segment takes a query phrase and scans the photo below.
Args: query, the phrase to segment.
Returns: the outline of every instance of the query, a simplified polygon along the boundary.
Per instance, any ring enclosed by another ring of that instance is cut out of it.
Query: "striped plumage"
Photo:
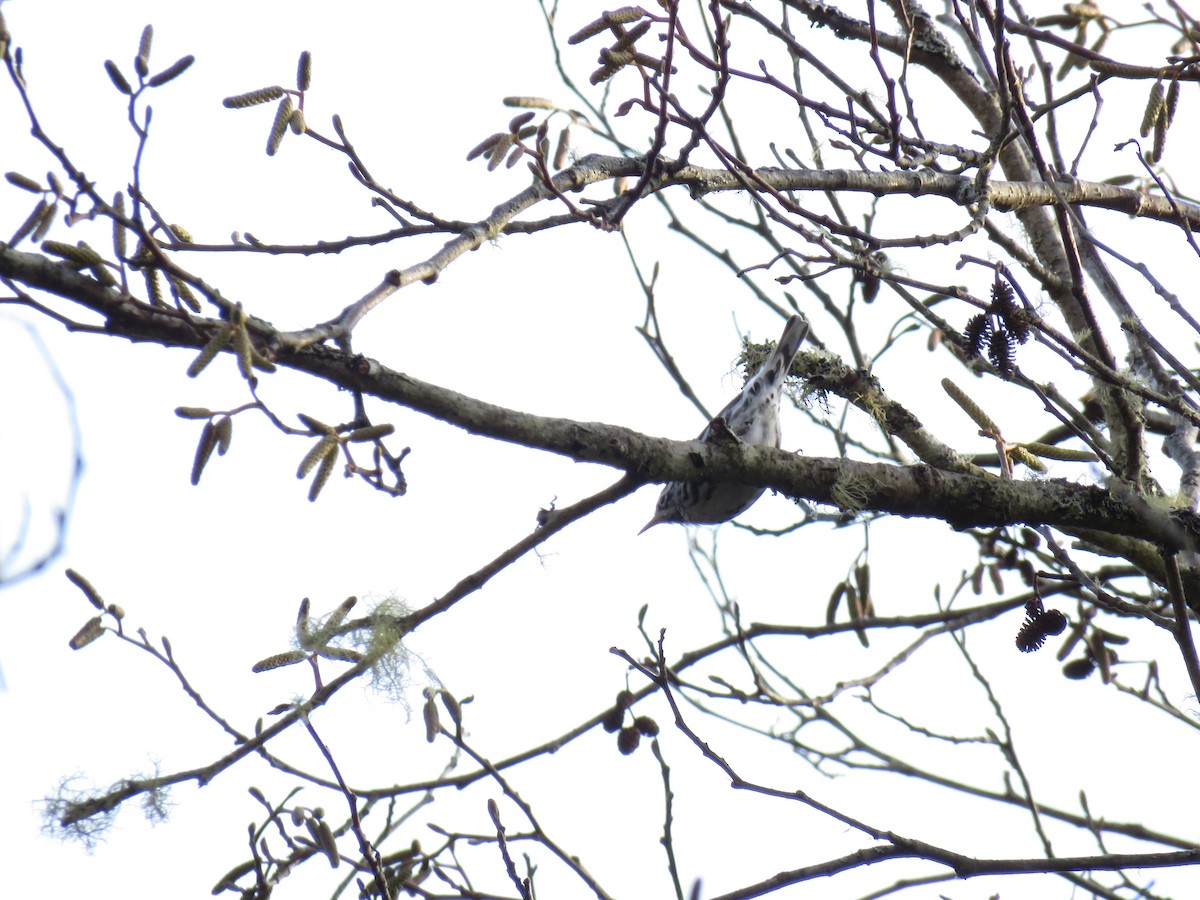
[[[793,315],[786,324],[779,342],[763,365],[743,387],[741,392],[718,414],[717,419],[723,419],[730,432],[746,444],[780,446],[779,409],[783,386],[792,362],[808,331],[808,322],[800,315]],[[662,522],[690,524],[714,524],[728,521],[748,509],[764,492],[765,488],[737,484],[692,481],[667,483],[660,494],[654,515],[642,531]],[[697,438],[704,443],[712,440],[714,428],[711,422]]]

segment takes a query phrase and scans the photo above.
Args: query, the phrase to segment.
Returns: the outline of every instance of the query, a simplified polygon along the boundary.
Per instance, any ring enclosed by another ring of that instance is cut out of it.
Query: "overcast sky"
[[[198,380],[185,378],[189,354],[65,332],[41,317],[0,310],[0,375],[5,426],[2,536],[11,541],[23,494],[30,504],[34,550],[69,472],[69,410],[77,416],[86,467],[64,555],[46,574],[5,592],[0,661],[7,684],[0,706],[7,751],[0,791],[6,864],[0,891],[15,897],[97,889],[127,897],[201,897],[245,852],[244,825],[259,814],[236,773],[203,790],[177,787],[170,822],[151,829],[133,808],[94,853],[40,836],[36,800],[76,773],[84,786],[203,764],[228,749],[226,739],[191,706],[165,669],[109,636],[78,654],[66,642],[92,610],[61,573],[75,567],[155,640],[166,634],[197,689],[241,726],[309,688],[301,667],[251,676],[254,661],[288,647],[300,598],[325,612],[349,595],[423,605],[533,529],[538,508],[572,503],[616,479],[613,472],[486,441],[404,409],[372,408],[411,449],[408,496],[392,500],[337,476],[314,505],[294,471],[308,444],[279,435],[260,418],[238,416],[230,455],[212,461],[198,489],[187,482],[199,425],[173,416],[175,406],[235,407],[248,399],[231,358],[218,359]],[[263,153],[271,109],[224,110],[221,98],[273,83],[291,84],[300,50],[314,53],[308,122],[327,133],[336,112],[379,181],[447,218],[478,219],[524,185],[523,168],[487,175],[465,152],[512,117],[501,97],[536,93],[574,104],[558,81],[535,3],[457,5],[352,3],[79,4],[11,0],[3,7],[42,126],[108,194],[128,183],[133,140],[120,96],[102,71],[106,57],[129,70],[143,24],[156,26],[151,71],[194,53],[193,69],[153,95],[154,123],[142,173],[144,189],[166,216],[206,243],[249,231],[264,242],[297,243],[386,230],[388,219],[351,180],[342,157],[290,134],[274,159]],[[354,347],[405,373],[519,410],[627,425],[654,434],[690,438],[705,423],[664,376],[634,330],[644,305],[620,238],[578,226],[485,246],[429,286],[406,288],[370,315]],[[436,678],[458,695],[474,695],[469,728],[493,758],[553,736],[600,710],[626,682],[612,645],[644,653],[634,626],[639,607],[679,650],[713,637],[717,616],[687,557],[685,530],[662,527],[636,538],[658,491],[648,488],[564,533],[408,642],[417,656],[409,704]],[[1135,817],[1147,791],[1162,790],[1139,766],[1187,731],[1155,731],[1124,703],[1119,726],[1104,723],[1116,701],[1098,682],[1065,685],[1051,653],[1013,660],[1011,635],[972,646],[996,670],[1021,665],[1028,679],[1006,696],[1015,731],[1035,742],[1042,799],[1074,808],[1081,781],[1110,818]],[[635,251],[667,255],[660,287],[665,319],[688,332],[679,360],[711,410],[737,391],[738,334],[774,340],[781,321],[750,300],[727,272],[693,254],[668,261],[681,247],[651,211],[629,223]],[[627,846],[655,847],[661,813],[637,820],[607,806],[612,789],[656,797],[659,775],[648,754],[622,759],[600,734],[583,744],[604,777],[576,783],[569,797],[528,775],[518,783],[608,886],[625,896],[667,895],[663,868],[622,870]],[[254,314],[291,329],[327,319],[371,288],[387,269],[416,263],[444,240],[315,258],[182,258]],[[714,892],[787,866],[789,846],[827,842],[832,854],[859,844],[809,813],[739,796],[746,835],[732,834],[717,811],[687,807],[688,787],[712,789],[721,779],[675,738],[685,825],[684,868]],[[722,574],[754,620],[821,622],[830,586],[850,568],[863,534],[855,527],[775,542],[721,529]],[[409,781],[435,770],[445,748],[426,746],[417,712],[353,687],[317,723],[357,785]],[[872,532],[873,564],[891,614],[933,601],[907,593],[912,563],[948,563],[947,584],[968,564],[971,542],[935,523],[894,522]],[[272,407],[337,422],[349,419],[348,397],[284,371],[261,380]],[[0,168],[41,178],[50,162],[26,133],[13,87],[0,87]],[[893,806],[935,838],[997,855],[1037,852],[1032,846],[990,847],[986,822],[915,811],[902,789]],[[940,668],[911,672],[891,690],[924,692],[948,716],[980,698],[951,653]],[[868,658],[851,636],[836,657],[795,660],[816,695]],[[829,782],[775,750],[768,765],[851,805],[862,783]],[[1069,761],[1079,780],[1055,781],[1057,734],[1096,734],[1095,757]],[[830,441],[794,412],[784,419],[784,448],[831,455]],[[940,397],[925,399],[945,433],[969,441],[975,429]],[[748,516],[756,525],[783,525],[794,516],[787,500],[768,494]],[[19,221],[32,196],[0,183],[0,228]],[[734,759],[768,766],[734,730],[718,730]],[[1178,804],[1155,822],[1194,835],[1191,812]],[[25,322],[33,322],[74,402],[68,405]],[[1102,737],[1114,726],[1126,732],[1122,760],[1105,759]],[[479,831],[489,829],[481,792],[461,799]],[[307,739],[296,733],[281,748],[319,769]],[[989,897],[994,881],[953,885],[956,900]],[[882,661],[912,636],[882,636],[869,651]],[[595,49],[579,48],[567,63],[585,77]],[[291,782],[262,770],[260,783],[281,793]],[[914,402],[921,389],[899,381],[897,393]],[[1085,777],[1121,766],[1120,778]],[[580,135],[580,151],[606,149]],[[1024,399],[1003,411],[1019,420]]]

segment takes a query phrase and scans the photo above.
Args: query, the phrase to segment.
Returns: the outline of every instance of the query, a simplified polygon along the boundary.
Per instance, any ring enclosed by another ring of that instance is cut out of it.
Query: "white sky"
[[[351,594],[424,604],[529,532],[539,506],[570,503],[615,480],[614,473],[483,440],[402,409],[372,408],[410,446],[408,497],[392,500],[336,477],[314,505],[293,473],[308,445],[239,415],[229,456],[211,461],[198,490],[187,484],[199,424],[174,417],[174,406],[234,407],[247,399],[231,358],[221,358],[194,382],[184,376],[189,354],[74,334],[34,319],[75,398],[87,467],[64,556],[49,573],[4,593],[0,656],[8,691],[0,695],[6,763],[0,786],[3,896],[57,895],[81,886],[127,897],[201,897],[244,852],[244,825],[260,814],[236,771],[203,790],[177,788],[170,822],[151,829],[131,807],[95,853],[41,836],[35,801],[75,772],[89,785],[203,764],[228,748],[160,666],[109,636],[78,654],[66,642],[92,610],[60,572],[75,567],[154,638],[165,634],[197,688],[240,727],[307,690],[300,667],[251,676],[252,662],[288,647],[297,603],[307,595],[322,612]],[[306,242],[387,228],[335,154],[290,135],[274,160],[262,153],[271,109],[223,110],[221,98],[275,82],[291,85],[300,50],[315,55],[307,121],[324,132],[336,111],[379,180],[442,216],[474,220],[521,188],[523,171],[487,175],[465,152],[513,115],[498,102],[508,94],[544,94],[572,105],[549,63],[544,26],[534,3],[485,4],[349,3],[84,4],[10,0],[3,8],[45,128],[108,193],[127,182],[132,137],[101,63],[110,56],[128,70],[143,24],[156,25],[152,72],[189,52],[198,58],[191,72],[153,95],[154,122],[142,180],[156,205],[204,242],[247,231],[268,242]],[[507,240],[457,262],[434,287],[413,286],[374,311],[356,336],[355,349],[417,377],[520,410],[628,425],[655,434],[690,437],[704,423],[667,381],[634,331],[644,305],[618,237],[579,227]],[[637,539],[657,491],[649,488],[560,535],[448,614],[417,631],[408,644],[453,693],[473,696],[468,729],[493,758],[555,735],[600,710],[626,682],[613,644],[638,654],[637,610],[679,650],[714,638],[717,618],[686,556],[684,531],[660,527]],[[1194,731],[1156,725],[1098,683],[1064,684],[1051,653],[1014,659],[1015,620],[971,638],[984,668],[1010,677],[1003,697],[1041,799],[1075,809],[1082,784],[1094,809],[1112,820],[1138,816],[1147,795],[1171,789],[1152,770]],[[668,896],[656,842],[661,825],[658,770],[646,749],[619,758],[608,735],[594,735],[543,765],[572,774],[563,785],[518,768],[513,784],[609,889],[621,896]],[[830,855],[863,845],[805,810],[741,794],[729,808],[707,806],[723,779],[675,734],[662,738],[677,769],[682,869],[712,893],[818,858],[808,848],[827,843]],[[667,255],[661,282],[664,321],[682,337],[680,361],[712,410],[736,390],[737,328],[773,340],[780,325],[715,264],[687,254],[650,211],[628,226],[647,268],[660,248]],[[388,268],[412,264],[442,239],[318,259],[184,258],[252,312],[287,328],[322,321],[373,286]],[[752,620],[821,623],[829,589],[859,551],[861,530],[809,529],[780,542],[725,529],[720,534],[724,577]],[[12,386],[0,399],[6,434],[0,540],[10,541],[22,492],[43,517],[63,474],[61,405],[18,314],[0,314],[0,380]],[[991,815],[976,807],[948,814],[890,784],[886,803],[859,779],[823,780],[800,760],[712,724],[710,734],[749,777],[790,783],[899,831],[979,856],[1036,853],[1034,845],[996,846]],[[353,687],[315,722],[355,785],[410,781],[434,773],[445,748],[426,746],[419,715]],[[933,523],[892,522],[872,531],[877,603],[884,613],[933,608],[924,569],[944,563],[947,586],[969,562],[970,542]],[[926,695],[947,729],[981,732],[977,687],[949,648],[883,687],[878,700]],[[880,636],[867,657],[852,637],[794,660],[814,694],[903,644]],[[263,396],[279,410],[345,421],[348,398],[284,371],[263,380]],[[11,86],[0,89],[0,169],[41,177],[48,163],[25,133]],[[969,440],[973,428],[919,381],[886,385],[954,439]],[[450,799],[474,819],[421,810],[416,819],[488,830],[486,787]],[[829,454],[829,443],[793,414],[785,422],[784,447]],[[981,899],[999,888],[982,879],[906,894]],[[1152,824],[1194,837],[1190,810],[1169,802]],[[758,525],[787,523],[789,503],[768,495],[748,517]],[[3,229],[32,197],[0,184]],[[852,896],[867,883],[845,878],[831,894],[819,883],[785,896]],[[321,765],[299,731],[284,743],[296,759]],[[254,781],[277,798],[294,782],[257,770]],[[278,896],[314,896],[306,871]],[[595,47],[567,59],[585,80]],[[1143,628],[1137,658],[1163,647]],[[1015,426],[1027,411],[1010,403],[1001,424]],[[561,882],[547,865],[542,897]],[[1164,874],[1163,893],[1189,882]],[[667,728],[664,704],[646,708]],[[1184,681],[1164,673],[1178,700]],[[1064,842],[1060,854],[1093,852]]]

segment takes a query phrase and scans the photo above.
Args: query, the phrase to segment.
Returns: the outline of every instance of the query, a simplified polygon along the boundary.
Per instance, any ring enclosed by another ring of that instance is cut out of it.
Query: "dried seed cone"
[[[999,329],[993,329],[988,344],[988,357],[1000,372],[1005,375],[1012,375],[1015,369],[1014,338],[1007,330]]]
[[[659,732],[659,727],[654,719],[649,716],[638,716],[634,721],[634,726],[642,736],[652,737],[657,736]]]
[[[79,650],[101,637],[105,630],[101,622],[103,617],[97,616],[88,621],[69,641],[70,649]]]
[[[1095,662],[1090,657],[1085,657],[1070,661],[1063,666],[1063,675],[1069,679],[1076,680],[1085,679],[1092,674],[1096,666]]]
[[[631,755],[639,746],[642,735],[636,727],[628,726],[619,730],[617,742],[619,751],[624,755]]]

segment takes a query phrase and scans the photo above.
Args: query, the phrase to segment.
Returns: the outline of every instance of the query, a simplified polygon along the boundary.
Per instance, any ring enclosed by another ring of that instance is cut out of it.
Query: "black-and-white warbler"
[[[761,367],[745,384],[740,392],[699,435],[698,441],[711,442],[716,435],[727,432],[746,444],[780,446],[779,409],[783,386],[792,362],[809,329],[807,320],[794,314],[786,323],[779,342]],[[746,511],[762,494],[766,488],[740,484],[688,481],[667,483],[660,494],[654,515],[642,531],[662,522],[690,524],[714,524],[727,521]]]

